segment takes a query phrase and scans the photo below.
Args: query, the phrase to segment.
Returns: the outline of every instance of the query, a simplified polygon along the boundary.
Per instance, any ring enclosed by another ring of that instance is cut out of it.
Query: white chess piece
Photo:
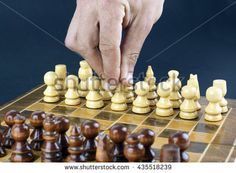
[[[185,119],[196,119],[198,117],[197,106],[197,105],[194,99],[196,95],[197,91],[196,87],[190,86],[184,86],[182,89],[181,93],[184,98],[184,100],[180,107],[180,112],[179,114],[180,118]]]
[[[125,93],[124,92],[124,86],[121,84],[119,84],[116,89],[115,93],[112,98],[111,101],[112,102],[111,106],[111,110],[116,111],[123,111],[127,110],[126,97]]]
[[[160,97],[159,100],[156,105],[156,115],[161,116],[172,116],[174,113],[173,106],[172,108],[172,103],[169,98],[171,91],[171,84],[170,86],[169,82],[162,82],[158,84],[157,93]]]
[[[139,81],[141,82],[136,83],[135,88],[135,92],[137,95],[136,99],[134,100],[132,110],[134,113],[141,114],[149,113],[151,109],[150,110],[149,102],[147,98],[147,94],[149,91],[149,87],[148,83],[144,81]]]
[[[168,82],[170,83],[171,89],[170,97],[169,98],[172,103],[174,109],[175,108],[179,108],[182,102],[181,97],[182,99],[182,97],[179,92],[180,88],[181,88],[182,84],[179,78],[178,79],[179,73],[179,72],[175,70],[172,70],[168,72],[168,77],[169,75]]]
[[[88,63],[84,60],[82,61],[80,61],[80,67],[78,73],[78,74],[80,81],[78,92],[79,92],[80,97],[86,97],[86,96],[88,93],[88,83],[87,85],[88,79],[90,76],[91,78],[93,73],[91,68]]]
[[[111,99],[113,95],[113,93],[109,90],[105,89],[104,84],[105,86],[105,82],[103,79],[101,82],[100,94],[102,95],[104,101],[107,101],[111,100]]]
[[[194,99],[196,103],[197,107],[197,110],[200,110],[201,108],[201,106],[199,102],[200,96],[200,90],[199,86],[198,77],[197,75],[190,74],[190,77],[188,81],[187,80],[187,85],[190,86],[192,86],[196,88],[196,91],[197,89],[196,95]]]
[[[67,70],[66,65],[62,64],[59,64],[55,66],[55,73],[57,74],[58,78],[55,86],[60,96],[64,96],[65,92],[65,81],[67,73]]]
[[[69,75],[66,80],[66,84],[68,89],[65,95],[65,104],[73,106],[78,105],[80,104],[80,100],[78,92],[78,77],[74,75]]]
[[[205,119],[208,121],[213,121],[213,122],[222,120],[222,113],[221,115],[222,109],[219,103],[222,99],[223,97],[222,90],[217,87],[213,87],[215,86],[208,88],[206,92],[206,97],[209,102],[209,103],[205,109]]]
[[[213,86],[220,88],[222,91],[223,97],[221,101],[220,100],[220,105],[222,109],[222,113],[224,113],[228,112],[228,102],[225,98],[225,96],[227,93],[227,85],[226,80],[217,79],[219,80],[214,80],[213,82]]]
[[[134,94],[134,90],[133,92],[134,89],[132,84],[131,86],[127,86],[125,90],[126,94],[126,100],[127,104],[129,104],[133,103],[135,97]]]
[[[44,81],[47,86],[46,90],[44,92],[44,97],[43,99],[45,102],[52,103],[58,102],[60,98],[59,99],[59,94],[56,89],[55,87],[57,79],[57,76],[55,72],[51,71],[49,72],[47,72],[44,76]]]
[[[86,97],[86,105],[88,108],[95,109],[102,108],[104,105],[103,99],[99,92],[100,87],[101,83],[98,77],[94,76],[88,78],[88,87],[89,91]]]
[[[149,99],[150,106],[156,106],[157,100],[158,94],[157,96],[156,89],[157,91],[156,83],[156,79],[157,78],[154,77],[150,78],[148,82],[149,86],[149,91],[147,95],[148,101]]]

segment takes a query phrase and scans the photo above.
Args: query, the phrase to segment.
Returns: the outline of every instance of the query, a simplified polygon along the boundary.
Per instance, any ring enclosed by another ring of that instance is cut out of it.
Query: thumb
[[[134,68],[138,58],[143,45],[146,38],[150,32],[152,28],[153,24],[153,20],[151,20],[140,18],[142,19],[138,19],[134,20],[130,27],[128,29],[125,37],[123,42],[121,46],[121,53],[122,51],[121,60],[121,80],[123,84],[128,85],[132,85],[133,83],[133,76]]]

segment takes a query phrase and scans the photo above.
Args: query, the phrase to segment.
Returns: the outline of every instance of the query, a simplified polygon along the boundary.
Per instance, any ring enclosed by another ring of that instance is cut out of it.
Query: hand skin
[[[164,0],[77,0],[77,6],[73,17],[69,27],[65,42],[66,46],[73,51],[80,54],[86,60],[99,76],[103,76],[110,85],[116,85],[120,80],[123,84],[128,85],[132,83],[134,68],[145,40],[154,25],[162,15]],[[125,35],[122,40],[122,34],[125,30]]]

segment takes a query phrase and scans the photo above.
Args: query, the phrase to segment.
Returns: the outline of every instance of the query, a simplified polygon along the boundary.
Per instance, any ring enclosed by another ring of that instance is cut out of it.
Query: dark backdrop
[[[236,69],[235,65],[236,59],[236,4],[235,0],[166,0],[163,14],[159,22],[155,26],[146,41],[136,68],[136,75],[141,72],[145,72],[148,65],[151,64],[154,68],[157,79],[159,79],[167,74],[168,70],[173,69],[179,70],[182,76],[188,78],[190,73],[198,73],[202,95],[205,95],[206,88],[212,85],[212,80],[218,78],[225,78],[228,82],[228,97],[236,98],[236,79],[235,81]],[[0,0],[0,101],[0,105],[12,99],[42,83],[44,73],[54,69],[54,64],[63,63],[67,64],[69,73],[77,74],[80,57],[67,49],[59,42],[63,43],[67,29],[75,8],[75,0]],[[45,31],[52,35],[56,40],[44,33]],[[157,55],[153,60],[146,61],[155,55]],[[32,21],[35,25],[29,22]]]

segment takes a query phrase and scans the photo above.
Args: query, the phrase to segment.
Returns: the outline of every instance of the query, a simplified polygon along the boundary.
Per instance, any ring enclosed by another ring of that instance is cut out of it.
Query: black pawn
[[[83,135],[85,138],[83,146],[84,146],[84,154],[86,161],[94,161],[96,156],[96,146],[95,139],[97,136],[100,130],[100,125],[97,121],[91,120],[85,120],[81,125],[81,131]]]
[[[15,110],[10,110],[12,111],[7,112],[4,117],[4,120],[5,122],[8,126],[8,128],[4,131],[3,136],[3,146],[10,149],[14,143],[14,140],[11,133],[12,127],[14,124],[14,117],[19,114],[19,112]]]
[[[83,138],[80,133],[80,129],[76,126],[73,126],[71,131],[71,135],[69,137],[69,145],[68,150],[69,154],[66,159],[67,162],[84,162],[85,160],[85,158],[83,154]]]
[[[173,144],[166,144],[162,146],[160,153],[160,162],[179,162],[181,161],[180,154],[180,149],[177,145]]]
[[[30,118],[30,123],[33,128],[34,128],[32,133],[31,134],[30,139],[31,137],[31,141],[32,140],[30,144],[32,148],[33,149],[37,151],[40,151],[41,149],[41,147],[43,143],[43,122],[46,116],[45,112],[41,111],[37,111],[33,112]]]
[[[144,162],[153,162],[155,157],[155,154],[151,147],[154,142],[155,138],[155,132],[149,129],[142,129],[140,132],[139,136],[139,140],[142,145],[143,143],[143,145],[145,149],[145,154],[142,160]]]
[[[176,144],[180,149],[180,154],[181,162],[189,162],[189,156],[187,152],[186,151],[190,145],[190,141],[189,136],[186,132],[178,132],[171,135],[170,135],[169,139],[169,143],[172,144]]]
[[[114,145],[112,152],[113,156],[113,162],[125,162],[129,161],[125,158],[124,153],[124,142],[128,134],[128,130],[126,126],[119,124],[115,124],[117,125],[113,125],[109,130],[109,136],[112,141],[113,141]]]

